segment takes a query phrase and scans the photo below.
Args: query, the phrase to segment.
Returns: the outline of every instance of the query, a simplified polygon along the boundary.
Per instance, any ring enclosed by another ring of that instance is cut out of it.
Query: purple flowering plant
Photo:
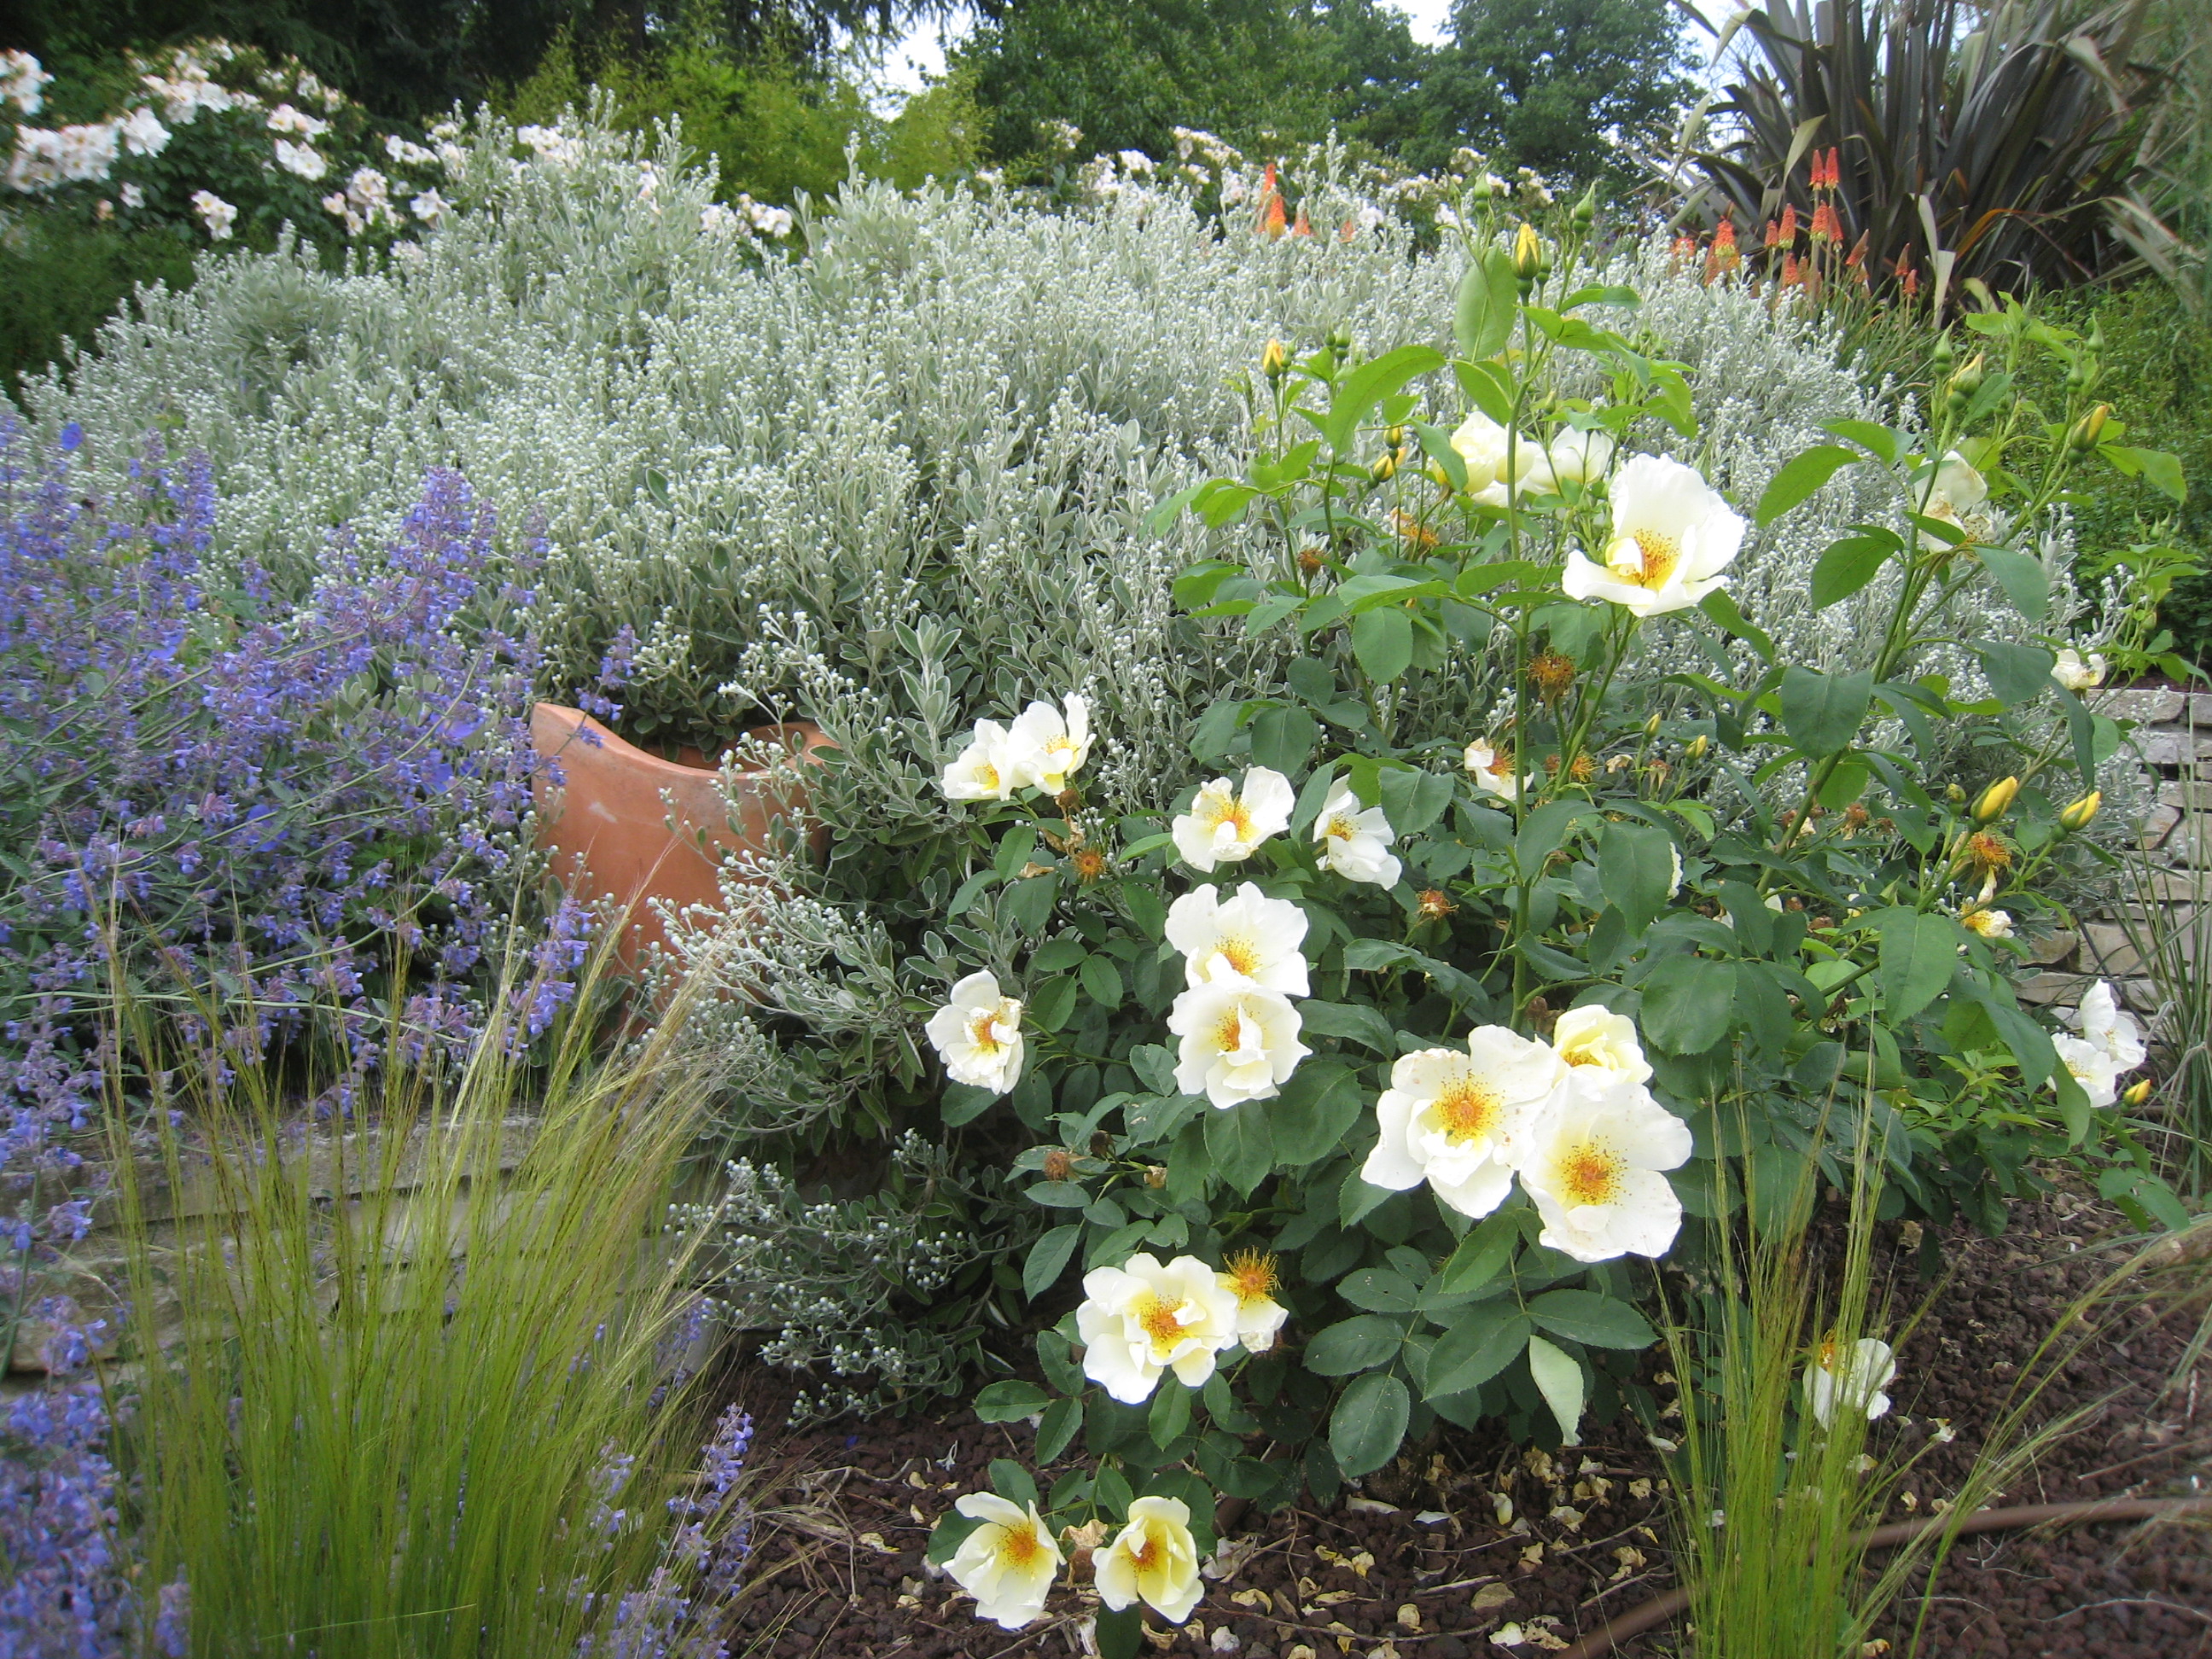
[[[348,530],[334,531],[311,589],[288,600],[254,565],[220,573],[207,558],[217,509],[209,465],[149,447],[120,491],[94,498],[72,474],[82,434],[72,422],[43,456],[18,422],[0,416],[0,1333],[13,1340],[37,1258],[84,1231],[79,1150],[119,1061],[95,1035],[117,993],[173,1014],[168,1030],[219,1067],[274,1052],[312,1030],[350,1058],[332,1092],[341,1106],[386,1041],[380,1023],[394,1014],[408,1044],[457,1054],[483,1026],[486,951],[516,911],[537,760],[527,726],[539,649],[531,623],[535,545],[516,563],[494,553],[495,515],[456,472],[433,471],[389,547],[373,551]],[[534,1035],[568,996],[587,918],[564,909],[539,940],[527,1029]]]

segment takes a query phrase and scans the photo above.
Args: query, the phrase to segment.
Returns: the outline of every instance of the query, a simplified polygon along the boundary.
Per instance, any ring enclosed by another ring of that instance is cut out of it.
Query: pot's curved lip
[[[627,766],[667,779],[672,784],[679,781],[691,782],[719,775],[720,766],[693,766],[665,759],[629,743],[598,720],[581,710],[568,706],[542,702],[534,705],[533,715],[544,714],[569,727],[561,747],[565,749],[568,741],[582,738],[587,731],[597,738],[596,744],[586,739],[586,745],[611,755]],[[827,744],[823,732],[810,722],[793,721],[750,729],[746,735],[795,734],[801,757],[811,761],[814,750]],[[763,775],[757,772],[738,775]]]

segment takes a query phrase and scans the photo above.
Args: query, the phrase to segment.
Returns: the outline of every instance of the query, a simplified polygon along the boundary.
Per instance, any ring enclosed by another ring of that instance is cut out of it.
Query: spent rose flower
[[[2059,650],[2050,677],[2064,689],[2077,693],[2100,687],[2107,672],[2106,659],[2100,653],[2092,652],[2086,659],[2071,647]]]
[[[2001,908],[1978,907],[1966,910],[1960,918],[1962,926],[1983,939],[1992,940],[2011,939],[2014,935],[2014,919],[2008,912]]]
[[[1068,780],[1085,764],[1091,741],[1087,701],[1073,693],[1065,699],[1065,713],[1045,702],[1033,702],[1012,724],[1011,733],[1023,784],[1034,785],[1056,795],[1068,787]]]
[[[961,1516],[984,1522],[963,1539],[946,1568],[951,1577],[976,1600],[978,1615],[1008,1630],[1022,1630],[1039,1617],[1062,1562],[1062,1554],[1035,1504],[1019,1505],[994,1493],[976,1492],[962,1495],[954,1506]]]
[[[1189,1524],[1189,1508],[1180,1499],[1149,1495],[1132,1500],[1127,1524],[1105,1549],[1094,1557],[1095,1581],[1103,1606],[1118,1612],[1141,1600],[1170,1622],[1179,1624],[1188,1618],[1203,1595],[1196,1546]]]
[[[1349,784],[1340,781],[1332,789],[1316,821],[1315,838],[1329,868],[1349,881],[1390,887],[1395,884],[1402,870],[1400,860],[1387,850],[1396,838],[1380,806],[1363,809]]]
[[[1821,1427],[1831,1426],[1838,1406],[1862,1413],[1870,1421],[1889,1412],[1893,1402],[1883,1390],[1898,1375],[1892,1347],[1875,1338],[1860,1338],[1844,1352],[1832,1336],[1822,1341],[1805,1376],[1808,1405]]]
[[[1969,537],[1978,529],[1976,510],[1986,501],[1989,493],[1986,481],[1960,452],[1952,450],[1936,468],[1919,510],[1922,516],[1938,520]],[[1918,541],[1923,549],[1936,550],[1954,545],[1933,531],[1921,530]]]
[[[1726,582],[1723,573],[1737,556],[1747,526],[1695,469],[1672,459],[1639,453],[1625,463],[1611,483],[1612,528],[1602,565],[1592,562],[1578,550],[1571,552],[1562,576],[1562,589],[1571,599],[1609,600],[1645,618],[1692,606]]]
[[[1018,1082],[1024,1062],[1024,1045],[1020,1026],[1022,1003],[1002,994],[995,975],[987,970],[967,975],[953,987],[949,1002],[932,1016],[925,1030],[954,1082],[1005,1094]]]
[[[1602,1066],[1570,1066],[1565,1084],[1516,1139],[1520,1177],[1545,1224],[1537,1242],[1587,1263],[1607,1261],[1631,1252],[1656,1258],[1669,1248],[1680,1227],[1681,1206],[1662,1172],[1687,1160],[1693,1148],[1688,1126],[1660,1107],[1643,1085]]]
[[[1022,781],[1022,756],[1007,728],[994,721],[982,719],[976,723],[968,745],[945,769],[940,778],[940,792],[951,800],[1010,799]]]
[[[1162,1376],[1171,1370],[1185,1387],[1200,1388],[1215,1371],[1218,1352],[1237,1344],[1237,1297],[1222,1287],[1215,1272],[1196,1256],[1182,1255],[1164,1265],[1149,1253],[1139,1253],[1119,1267],[1099,1267],[1085,1275],[1085,1299],[1077,1310],[1078,1330],[1085,1348],[1084,1373],[1121,1404],[1139,1404],[1149,1399]]]
[[[1255,884],[1247,882],[1225,899],[1215,886],[1201,886],[1177,898],[1168,910],[1165,927],[1166,941],[1186,957],[1187,985],[1195,988],[1218,978],[1240,978],[1287,996],[1305,996],[1309,991],[1308,965],[1300,951],[1309,925],[1305,912],[1291,901],[1267,897]]]
[[[1497,1208],[1511,1189],[1516,1140],[1564,1084],[1562,1063],[1549,1048],[1492,1024],[1471,1031],[1465,1051],[1433,1048],[1403,1055],[1394,1063],[1390,1086],[1377,1100],[1378,1139],[1361,1170],[1361,1178],[1372,1186],[1405,1191],[1426,1181],[1438,1199],[1462,1214],[1481,1218]]]
[[[1221,1287],[1237,1297],[1236,1332],[1238,1342],[1249,1352],[1256,1354],[1269,1350],[1287,1317],[1287,1310],[1273,1298],[1279,1283],[1274,1255],[1260,1251],[1243,1251],[1231,1256],[1218,1279]]]
[[[1202,872],[1211,872],[1220,863],[1243,861],[1269,837],[1287,830],[1296,798],[1287,777],[1270,769],[1255,766],[1246,771],[1239,787],[1224,778],[1213,780],[1199,789],[1188,811],[1174,818],[1170,829],[1173,842],[1184,861]]]
[[[1204,1094],[1218,1109],[1275,1096],[1309,1051],[1298,1040],[1302,1018],[1284,994],[1242,976],[1224,975],[1186,989],[1176,997],[1167,1022],[1169,1031],[1181,1039],[1176,1075],[1176,1086],[1187,1095]]]
[[[1649,1081],[1653,1071],[1642,1051],[1634,1022],[1597,1004],[1572,1007],[1560,1014],[1553,1029],[1552,1046],[1560,1060],[1570,1066],[1598,1066],[1639,1085]]]

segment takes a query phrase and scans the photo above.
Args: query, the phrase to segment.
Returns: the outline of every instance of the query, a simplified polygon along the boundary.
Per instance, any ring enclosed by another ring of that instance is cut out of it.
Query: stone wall
[[[2136,845],[2150,856],[2152,892],[2158,915],[2135,914],[2134,926],[2165,928],[2186,944],[2203,931],[2194,926],[2197,905],[2212,896],[2212,692],[2161,690],[2112,690],[2094,698],[2096,712],[2136,725],[2133,741],[2158,780],[2156,799],[2140,830]],[[2080,930],[2056,934],[2042,943],[2034,957],[2041,970],[2019,987],[2024,1002],[2070,1006],[2093,979],[2108,978],[2139,1012],[2154,1014],[2162,1001],[2115,908],[2081,917]],[[2115,895],[2116,904],[2132,895]]]

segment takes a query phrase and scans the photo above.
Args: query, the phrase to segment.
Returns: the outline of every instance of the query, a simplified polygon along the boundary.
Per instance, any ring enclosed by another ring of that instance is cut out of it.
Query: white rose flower
[[[1214,1372],[1218,1352],[1237,1344],[1237,1297],[1220,1285],[1217,1273],[1197,1257],[1184,1255],[1164,1265],[1150,1254],[1139,1253],[1119,1267],[1094,1268],[1084,1279],[1085,1299],[1077,1310],[1079,1334],[1085,1346],[1084,1373],[1121,1404],[1139,1404],[1150,1398],[1161,1376],[1170,1370],[1185,1387],[1200,1388]]]
[[[1634,1022],[1599,1005],[1583,1005],[1562,1012],[1554,1024],[1551,1047],[1563,1063],[1574,1067],[1598,1067],[1639,1085],[1649,1081],[1653,1071],[1642,1051]]]
[[[931,1017],[925,1030],[953,1081],[1003,1094],[1018,1084],[1024,1063],[1024,1041],[1020,1030],[1021,1001],[1002,995],[994,975],[987,970],[968,975],[953,986],[949,1002]]]
[[[1515,477],[1524,486],[1532,483],[1532,471],[1543,465],[1542,447],[1525,434],[1515,434],[1479,410],[1469,415],[1449,441],[1465,465],[1468,493],[1487,505],[1504,506],[1507,496],[1509,457]],[[1540,487],[1549,488],[1548,470]]]
[[[1066,714],[1044,702],[1032,702],[1012,726],[1012,747],[1021,763],[1023,784],[1033,784],[1055,795],[1067,787],[1068,780],[1085,763],[1091,744],[1087,703],[1082,696],[1072,694],[1065,699]]]
[[[157,155],[170,142],[171,133],[149,106],[142,106],[133,112],[121,125],[119,131],[125,148],[133,155]]]
[[[1224,900],[1213,886],[1201,886],[1177,898],[1167,912],[1165,939],[1186,957],[1187,985],[1194,988],[1217,978],[1241,978],[1289,997],[1309,994],[1308,965],[1300,950],[1309,923],[1304,912],[1293,902],[1267,897],[1255,884],[1247,882]]]
[[[1189,1510],[1182,1500],[1150,1495],[1131,1501],[1127,1523],[1106,1548],[1094,1557],[1095,1583],[1103,1606],[1116,1612],[1127,1608],[1140,1599],[1171,1623],[1185,1621],[1203,1595],[1195,1540],[1188,1525]]]
[[[2058,652],[2050,677],[2063,688],[2078,694],[2101,685],[2106,677],[2107,667],[2106,660],[2101,653],[2093,653],[2085,659],[2078,652],[2068,647]]]
[[[1888,1413],[1893,1402],[1882,1390],[1898,1374],[1890,1346],[1872,1337],[1856,1340],[1848,1353],[1839,1353],[1834,1339],[1824,1340],[1806,1374],[1805,1384],[1809,1407],[1822,1428],[1830,1426],[1838,1405],[1863,1414],[1870,1421]]]
[[[1608,433],[1567,428],[1557,433],[1545,447],[1542,459],[1552,480],[1587,483],[1603,476],[1612,462],[1616,442]]]
[[[1403,1055],[1394,1063],[1390,1086],[1376,1102],[1379,1138],[1361,1170],[1361,1178],[1373,1186],[1403,1191],[1426,1181],[1441,1200],[1465,1215],[1482,1217],[1495,1210],[1510,1191],[1516,1141],[1563,1085],[1563,1067],[1552,1050],[1498,1025],[1478,1027],[1468,1036],[1467,1052],[1436,1048]]]
[[[1567,1081],[1517,1139],[1519,1174],[1545,1224],[1537,1242],[1585,1262],[1604,1261],[1631,1252],[1654,1257],[1665,1254],[1680,1228],[1681,1206],[1662,1171],[1684,1164],[1693,1148],[1688,1127],[1658,1105],[1644,1086],[1600,1066],[1569,1067]]]
[[[1183,991],[1176,997],[1167,1022],[1169,1030],[1181,1038],[1175,1081],[1182,1093],[1206,1096],[1215,1108],[1225,1109],[1243,1101],[1273,1097],[1309,1051],[1297,1039],[1303,1021],[1297,1011],[1283,994],[1240,976],[1222,976]]]
[[[1726,585],[1723,573],[1737,556],[1747,525],[1693,468],[1670,459],[1639,453],[1625,463],[1611,484],[1612,531],[1602,566],[1592,562],[1577,550],[1570,553],[1562,577],[1563,592],[1575,599],[1604,599],[1621,605],[1640,617],[1659,615],[1695,605],[1709,592]]]
[[[1322,847],[1324,861],[1338,874],[1349,881],[1392,887],[1397,883],[1402,868],[1400,860],[1387,850],[1396,838],[1380,807],[1362,808],[1349,784],[1340,781],[1329,793],[1316,824],[1316,842]]]
[[[1508,803],[1516,799],[1522,785],[1512,751],[1498,750],[1485,740],[1479,739],[1467,744],[1462,763],[1479,789]]]
[[[125,208],[135,210],[143,208],[146,203],[143,188],[135,184],[126,182],[121,186],[120,196]]]
[[[1287,1318],[1287,1310],[1274,1300],[1273,1293],[1279,1285],[1274,1255],[1260,1251],[1243,1251],[1230,1257],[1226,1271],[1217,1277],[1221,1288],[1237,1298],[1235,1328],[1237,1340],[1250,1354],[1267,1352]]]
[[[2140,1026],[2132,1016],[2120,1006],[2110,982],[2100,981],[2085,994],[2075,1018],[2083,1038],[2111,1056],[2122,1073],[2142,1065],[2148,1054]]]
[[[946,767],[940,779],[940,790],[948,800],[993,799],[1006,801],[1020,784],[1024,759],[1007,729],[994,720],[984,720],[977,721],[967,747]]]
[[[1265,767],[1253,767],[1245,773],[1240,787],[1233,787],[1228,778],[1216,779],[1200,788],[1188,812],[1174,818],[1170,827],[1172,838],[1183,860],[1200,871],[1210,872],[1221,863],[1242,861],[1268,838],[1286,830],[1297,799],[1286,776]]]
[[[275,159],[279,166],[304,179],[313,181],[322,179],[327,170],[327,161],[309,145],[295,143],[288,140],[280,138],[274,141]]]
[[[2094,1042],[2062,1033],[2054,1035],[2051,1040],[2061,1062],[2083,1091],[2093,1106],[2101,1108],[2113,1105],[2118,1096],[2118,1080],[2124,1068],[2109,1051]]]
[[[280,102],[267,116],[265,123],[267,129],[275,132],[296,134],[308,139],[317,137],[328,130],[329,124],[297,109],[289,102]]]
[[[978,1492],[963,1495],[954,1505],[960,1515],[985,1522],[962,1541],[947,1567],[950,1576],[976,1600],[978,1618],[990,1620],[1007,1630],[1021,1630],[1039,1617],[1064,1558],[1034,1504],[1018,1505],[994,1493]]]
[[[1986,501],[1989,494],[1985,479],[1958,451],[1951,451],[1937,467],[1925,499],[1918,509],[1922,516],[1942,521],[1965,534],[1971,532],[1970,516]],[[1932,551],[1954,545],[1935,533],[1923,529],[1918,538],[1923,548]]]
[[[434,186],[413,197],[410,204],[410,210],[416,219],[432,226],[441,223],[450,215],[451,208]]]

